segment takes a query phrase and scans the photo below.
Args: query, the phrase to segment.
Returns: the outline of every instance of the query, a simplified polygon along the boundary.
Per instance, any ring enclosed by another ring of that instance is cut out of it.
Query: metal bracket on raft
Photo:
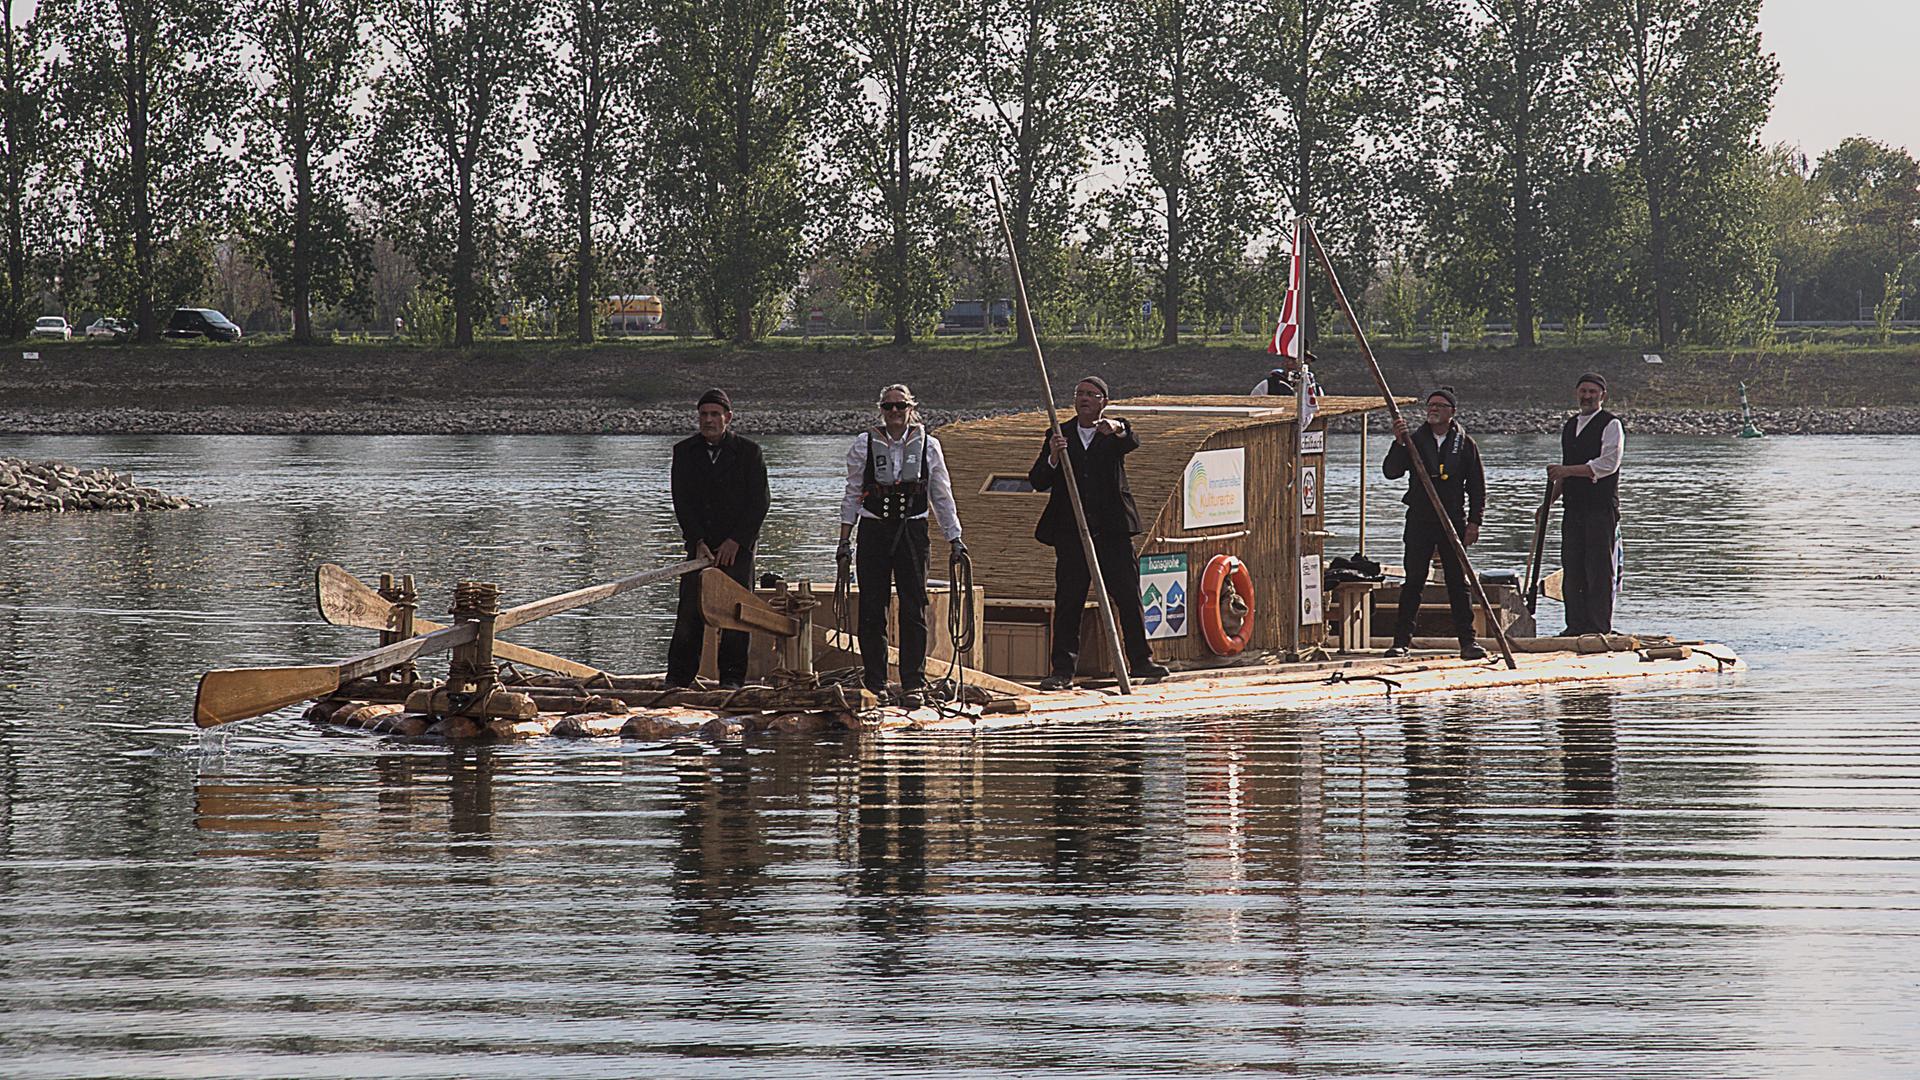
[[[1379,682],[1385,685],[1385,696],[1390,698],[1393,690],[1401,688],[1402,684],[1395,680],[1380,675],[1366,674],[1350,675],[1345,672],[1336,670],[1324,681],[1326,685],[1348,684],[1363,681],[1372,681]]]

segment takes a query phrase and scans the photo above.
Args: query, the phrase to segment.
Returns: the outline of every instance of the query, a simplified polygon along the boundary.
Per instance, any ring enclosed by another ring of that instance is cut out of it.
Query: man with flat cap
[[[673,446],[671,469],[672,502],[689,556],[709,556],[729,577],[747,587],[752,587],[754,547],[771,502],[768,475],[759,445],[730,431],[733,416],[729,394],[717,388],[706,391],[697,402],[697,432]],[[692,686],[700,665],[705,626],[701,612],[698,574],[681,575],[679,602],[668,658],[667,683],[671,688]],[[722,689],[737,689],[745,683],[750,635],[730,629],[719,634],[717,672]]]
[[[1028,477],[1034,490],[1051,492],[1035,530],[1036,540],[1055,549],[1056,559],[1051,674],[1040,683],[1042,689],[1061,689],[1071,685],[1077,667],[1082,613],[1092,579],[1061,470],[1069,462],[1074,471],[1098,564],[1123,641],[1130,677],[1141,680],[1164,678],[1170,670],[1154,660],[1147,641],[1139,593],[1139,574],[1131,537],[1144,531],[1125,473],[1124,456],[1140,446],[1139,437],[1125,420],[1103,416],[1110,395],[1107,383],[1097,375],[1081,379],[1074,389],[1075,419],[1049,432]]]
[[[1563,591],[1568,635],[1611,632],[1615,591],[1620,572],[1618,543],[1619,509],[1618,482],[1624,447],[1624,432],[1621,420],[1603,407],[1608,388],[1604,376],[1590,372],[1580,376],[1576,384],[1577,412],[1564,423],[1561,435],[1562,461],[1546,470],[1564,503],[1562,534]]]
[[[1411,454],[1418,451],[1457,535],[1466,546],[1476,544],[1486,505],[1485,472],[1476,443],[1456,420],[1457,396],[1452,386],[1439,386],[1426,397],[1426,422],[1411,432],[1403,417],[1395,416],[1395,440],[1382,466],[1386,479],[1397,479],[1412,472]],[[1462,659],[1482,659],[1488,654],[1477,644],[1466,569],[1446,538],[1443,524],[1423,486],[1413,476],[1402,501],[1408,507],[1404,531],[1404,582],[1400,596],[1394,641],[1387,656],[1405,656],[1410,651],[1417,615],[1435,552],[1440,553],[1452,620]]]

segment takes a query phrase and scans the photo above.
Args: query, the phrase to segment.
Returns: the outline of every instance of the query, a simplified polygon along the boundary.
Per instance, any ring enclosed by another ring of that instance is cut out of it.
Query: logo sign
[[[1303,431],[1300,442],[1300,450],[1302,454],[1319,454],[1325,452],[1326,433],[1324,429]]]
[[[40,353],[33,351],[22,352],[22,360],[40,360]]]
[[[1317,466],[1303,466],[1300,471],[1301,516],[1306,517],[1317,515],[1319,511],[1319,495],[1318,478],[1319,470]]]
[[[1189,529],[1244,523],[1245,517],[1244,447],[1195,453],[1190,459],[1184,473],[1182,486],[1184,510],[1183,527]]]
[[[1300,573],[1301,621],[1303,625],[1317,624],[1324,622],[1322,602],[1322,573],[1319,555],[1301,557]]]
[[[1183,553],[1140,556],[1139,560],[1141,603],[1147,634],[1150,639],[1175,638],[1185,636],[1190,629],[1188,595],[1188,556]]]

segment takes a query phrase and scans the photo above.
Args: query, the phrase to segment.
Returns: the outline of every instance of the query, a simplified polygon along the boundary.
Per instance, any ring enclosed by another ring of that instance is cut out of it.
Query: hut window
[[[1036,493],[1026,474],[990,474],[980,490],[982,494]]]

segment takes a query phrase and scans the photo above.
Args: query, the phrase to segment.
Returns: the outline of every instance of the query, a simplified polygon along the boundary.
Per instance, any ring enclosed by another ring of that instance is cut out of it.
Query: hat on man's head
[[[1604,395],[1607,391],[1607,384],[1605,379],[1602,375],[1592,372],[1582,374],[1576,381],[1576,387],[1584,383],[1592,383],[1600,389]]]
[[[1458,405],[1456,393],[1451,386],[1442,385],[1432,390],[1424,400],[1430,402],[1433,397],[1441,397],[1445,399],[1448,405],[1457,409]]]
[[[697,403],[696,408],[711,404],[718,404],[729,413],[732,411],[730,397],[724,389],[718,388],[710,388],[702,394]]]
[[[1097,375],[1089,375],[1077,381],[1076,386],[1083,383],[1095,386],[1106,399],[1111,400],[1111,392],[1105,380]]]

